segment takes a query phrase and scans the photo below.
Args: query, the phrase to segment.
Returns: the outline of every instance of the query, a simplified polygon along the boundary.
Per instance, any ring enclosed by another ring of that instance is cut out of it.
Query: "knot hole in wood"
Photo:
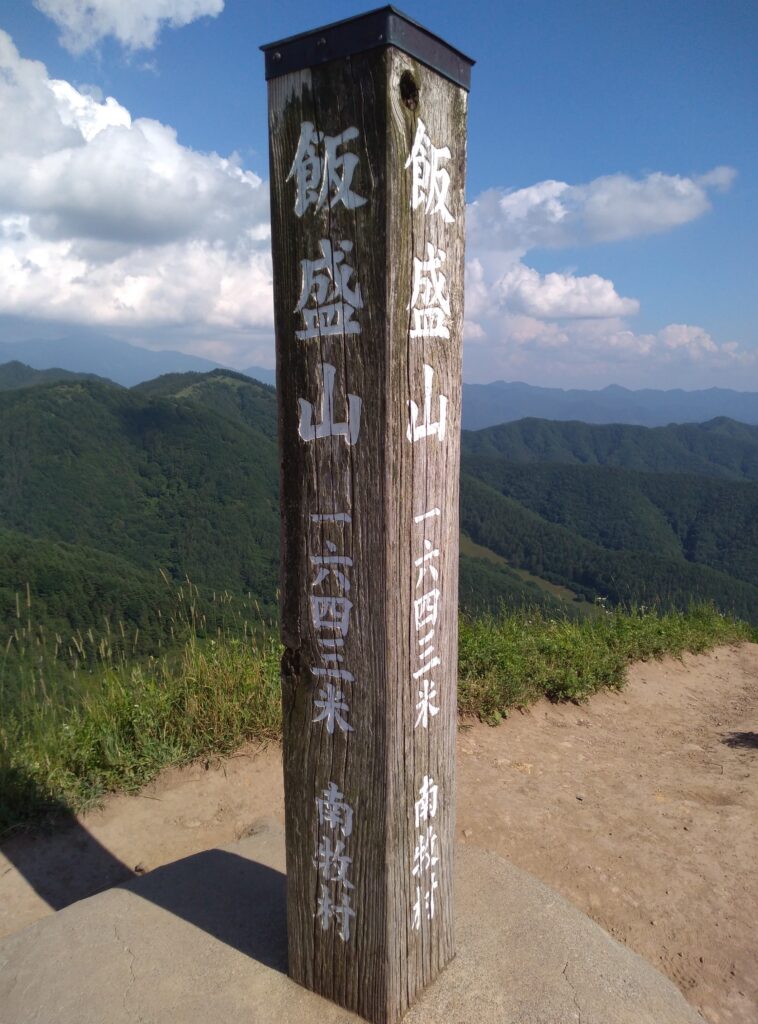
[[[409,109],[413,111],[417,108],[419,100],[419,89],[411,71],[405,71],[401,76],[399,85],[402,102]]]

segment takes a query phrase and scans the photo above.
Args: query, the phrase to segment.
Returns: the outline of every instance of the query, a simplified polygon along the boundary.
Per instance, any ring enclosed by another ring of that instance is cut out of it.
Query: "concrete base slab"
[[[278,827],[266,828],[226,849],[208,851],[158,869],[141,878],[75,904],[0,942],[0,1024],[279,1024],[349,1024],[360,1019],[299,987],[286,977],[284,838]],[[457,958],[404,1019],[411,1024],[704,1024],[701,1018],[667,979],[547,887],[495,855],[464,844],[456,850]]]

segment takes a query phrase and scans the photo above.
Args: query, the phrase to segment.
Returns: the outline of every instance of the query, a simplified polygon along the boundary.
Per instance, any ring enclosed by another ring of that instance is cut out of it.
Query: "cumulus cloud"
[[[613,241],[665,231],[695,219],[710,209],[709,190],[726,191],[737,173],[729,167],[718,167],[701,176],[690,177],[654,172],[638,180],[624,174],[605,175],[586,184],[574,185],[558,181],[544,181],[519,190],[491,189],[481,194],[468,208],[468,242],[478,250],[493,250],[520,255],[533,248],[557,248]]]
[[[515,263],[496,282],[493,289],[496,299],[513,311],[544,318],[607,317],[634,314],[640,308],[637,300],[619,296],[612,282],[597,275],[579,276],[554,272],[543,275],[521,263]]]
[[[184,26],[203,16],[217,16],[223,9],[225,0],[34,0],[34,5],[57,24],[61,30],[60,43],[73,54],[80,54],[95,46],[105,37],[112,36],[129,49],[152,49],[156,44],[161,28],[165,25],[176,28]]]
[[[542,275],[519,260],[508,262],[501,268],[498,261],[489,260],[489,254],[469,257],[466,268],[465,295],[467,316],[471,321],[497,323],[505,316],[521,316],[545,319],[582,319],[620,317],[636,314],[639,309],[639,300],[620,296],[611,281],[595,274],[581,276],[566,272],[553,272]]]
[[[217,328],[270,327],[272,319],[268,196],[260,177],[243,169],[237,158],[196,152],[180,144],[173,129],[152,119],[132,119],[128,111],[111,97],[103,99],[61,81],[48,79],[44,65],[20,57],[8,35],[0,31],[0,194],[0,313],[104,324],[203,324]]]
[[[493,189],[480,194],[467,208],[466,327],[466,374],[487,381],[495,375],[561,384],[565,381],[606,383],[641,375],[640,383],[650,383],[651,376],[671,374],[671,384],[699,372],[699,383],[708,383],[706,373],[758,371],[758,355],[732,342],[719,344],[701,327],[673,323],[653,333],[634,332],[627,320],[639,312],[639,299],[621,295],[612,281],[595,274],[580,275],[570,271],[541,273],[526,264],[530,250],[567,248],[609,242],[666,231],[700,217],[711,208],[711,195],[729,190],[736,175],[732,168],[721,166],[696,176],[669,175],[658,172],[636,179],[624,174],[607,175],[578,186],[550,179],[519,190]]]
[[[166,245],[130,248],[122,255],[96,261],[83,254],[77,244],[67,239],[56,242],[42,241],[30,228],[29,218],[22,216],[0,218],[0,312],[7,314],[93,324],[140,327],[203,324],[210,328],[270,327],[271,323],[271,268],[268,253],[251,251],[243,245],[239,252],[196,238]]]
[[[95,89],[49,78],[43,64],[21,58],[7,34],[0,35],[0,316],[101,326],[127,337],[180,348],[240,366],[270,360],[273,325],[268,189],[234,154],[201,153],[182,145],[171,127],[149,118],[134,118],[122,104]],[[707,211],[712,194],[730,188],[735,172],[722,166],[696,178],[654,174],[638,180],[615,174],[577,187],[553,180],[515,191],[495,190],[480,195],[469,208],[465,338],[467,375],[474,378],[519,377],[558,384],[642,380],[682,382],[696,368],[707,382],[713,373],[755,374],[758,358],[735,343],[720,343],[701,327],[675,323],[650,333],[635,332],[628,323],[640,306],[604,277],[565,270],[541,273],[524,262],[529,250],[612,240],[674,227]],[[199,4],[150,5],[158,20],[200,9]]]
[[[672,323],[655,332],[635,333],[622,318],[574,320],[559,322],[505,313],[496,326],[490,323],[480,337],[469,344],[464,355],[467,379],[486,381],[499,377],[506,379],[526,379],[532,382],[565,387],[589,387],[621,382],[633,387],[657,387],[708,386],[717,380],[730,386],[742,386],[758,372],[758,351],[746,349],[734,342],[719,343],[702,327]]]

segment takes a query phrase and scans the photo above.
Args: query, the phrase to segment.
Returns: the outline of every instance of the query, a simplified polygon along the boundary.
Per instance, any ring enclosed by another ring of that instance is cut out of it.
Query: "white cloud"
[[[469,242],[475,250],[495,250],[520,256],[530,249],[567,247],[619,240],[668,230],[697,218],[710,209],[709,189],[728,190],[737,172],[727,167],[718,167],[704,175],[693,177],[652,173],[641,179],[634,179],[624,174],[602,176],[586,184],[574,185],[557,181],[544,181],[520,190],[491,189],[481,194],[468,208],[467,230]]]
[[[180,144],[172,127],[145,118],[133,119],[126,107],[95,89],[49,79],[43,64],[21,58],[7,34],[0,35],[0,316],[99,326],[156,347],[178,347],[240,366],[269,360],[273,322],[268,191],[259,177],[243,168],[236,156],[201,153]],[[619,174],[582,185],[546,181],[523,190],[486,192],[469,207],[469,256],[466,268],[466,372],[479,379],[525,376],[534,381],[604,383],[615,380],[662,383],[667,373],[674,384],[697,371],[705,384],[713,373],[733,373],[733,384],[758,371],[758,358],[733,342],[719,343],[700,327],[675,323],[649,334],[634,332],[627,319],[639,311],[638,299],[624,296],[608,278],[568,270],[540,273],[523,262],[529,248],[579,244],[661,230],[692,219],[709,208],[711,192],[730,188],[735,172],[722,167],[691,178],[654,174],[638,181]]]
[[[579,276],[554,272],[543,275],[519,262],[512,265],[496,282],[492,291],[496,300],[513,312],[520,312],[529,316],[546,318],[601,317],[623,316],[636,313],[639,308],[638,300],[620,297],[617,293],[612,282],[597,275]]]
[[[667,349],[686,353],[690,358],[698,360],[707,354],[719,353],[720,349],[710,335],[703,328],[682,324],[671,324],[664,328],[659,335],[662,345]],[[725,350],[728,356],[732,357],[737,354],[737,346],[733,343],[727,346]]]
[[[128,111],[111,97],[101,100],[64,82],[48,79],[44,65],[21,58],[6,33],[0,31],[0,198],[0,313],[111,325],[204,324],[217,329],[272,326],[268,196],[260,177],[242,168],[236,158],[196,152],[180,144],[173,129],[151,119],[132,119]]]
[[[758,355],[731,341],[720,345],[701,327],[673,324],[651,333],[636,333],[626,320],[639,312],[639,300],[621,295],[613,282],[596,274],[580,275],[570,271],[541,273],[524,263],[529,250],[581,246],[662,232],[695,219],[711,209],[711,193],[729,190],[736,171],[721,165],[702,175],[686,177],[655,172],[637,180],[623,174],[608,175],[580,185],[548,180],[519,190],[494,189],[483,193],[467,207],[466,328],[466,373],[475,379],[490,380],[497,376],[580,385],[617,381],[658,384],[666,375],[672,385],[691,377],[694,384],[710,384],[708,375],[758,371]]]
[[[758,351],[744,349],[735,342],[717,343],[704,328],[674,323],[652,333],[636,333],[620,318],[548,322],[535,318],[505,314],[496,326],[489,324],[483,337],[467,347],[465,361],[466,379],[486,381],[498,378],[521,379],[552,386],[598,387],[620,382],[633,387],[705,387],[718,381],[729,386],[750,387],[758,371]]]
[[[272,322],[270,254],[243,243],[233,249],[197,238],[158,246],[129,248],[123,255],[97,262],[82,256],[76,243],[67,239],[55,242],[43,241],[30,230],[29,219],[22,215],[0,219],[0,313],[102,325],[131,326],[141,328],[183,324],[233,330],[248,327],[270,327]]]
[[[43,84],[49,88],[57,101],[57,114],[62,124],[79,132],[86,142],[91,142],[95,136],[108,127],[131,127],[132,121],[129,112],[112,97],[103,97],[102,92],[91,87],[87,91],[75,89],[69,82],[61,80],[47,80],[43,69],[38,80],[39,87]],[[47,99],[43,91],[42,100]]]
[[[80,54],[95,46],[105,37],[112,36],[129,49],[152,49],[155,45],[161,28],[165,25],[176,28],[184,26],[203,16],[217,16],[223,9],[225,0],[34,0],[34,5],[57,24],[61,31],[60,41],[64,47],[74,54]]]

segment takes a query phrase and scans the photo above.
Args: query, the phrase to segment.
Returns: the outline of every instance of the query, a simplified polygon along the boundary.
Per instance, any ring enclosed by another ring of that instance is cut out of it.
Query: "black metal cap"
[[[260,46],[265,55],[265,74],[266,80],[382,46],[394,46],[420,61],[466,90],[470,88],[471,71],[474,61],[392,6],[385,6],[351,18],[334,23],[272,43]]]

